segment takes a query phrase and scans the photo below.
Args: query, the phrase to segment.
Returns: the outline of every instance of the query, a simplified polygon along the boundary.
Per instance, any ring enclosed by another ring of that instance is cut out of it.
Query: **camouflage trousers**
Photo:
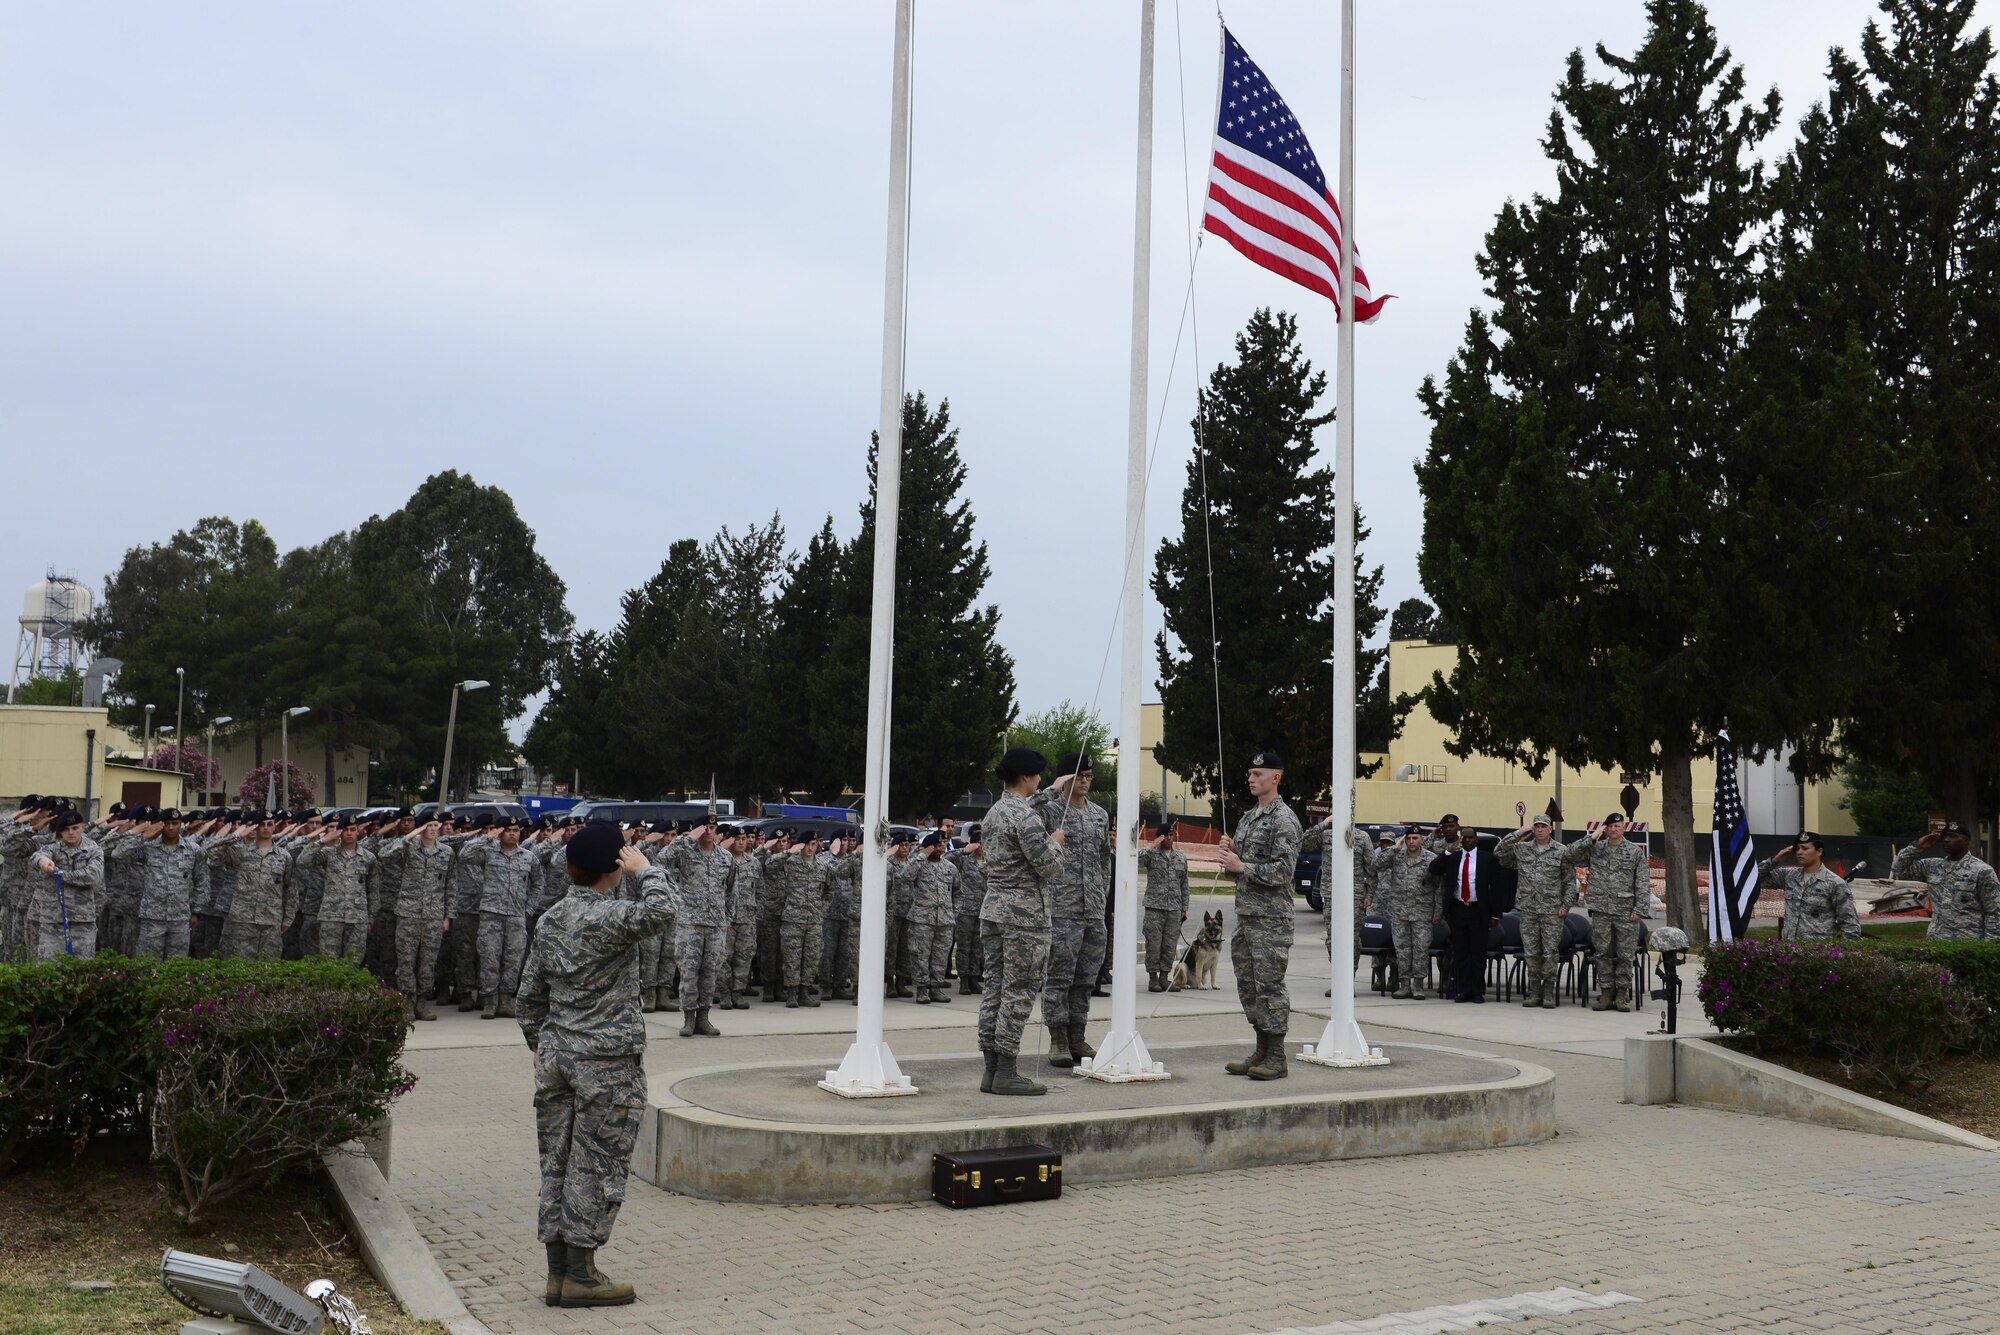
[[[980,927],[981,949],[984,963],[983,988],[979,1013],[978,1031],[980,1048],[1017,1057],[1023,1032],[1047,973],[1051,934],[1039,928],[1009,926],[981,920]]]
[[[140,919],[134,954],[140,957],[161,958],[186,958],[189,952],[189,925],[186,917],[175,920]]]
[[[962,979],[976,983],[980,981],[983,973],[980,934],[980,922],[976,915],[961,915],[955,919],[954,936],[955,966]]]
[[[829,912],[823,921],[823,939],[819,966],[821,979],[829,992],[836,990],[852,975],[848,965],[850,932],[858,933],[858,923],[850,923],[843,909],[837,912]]]
[[[1631,1000],[1633,994],[1632,970],[1634,956],[1637,949],[1641,924],[1625,914],[1607,913],[1595,914],[1591,919],[1598,995],[1604,998]]]
[[[727,990],[738,992],[747,991],[753,962],[759,942],[758,922],[754,919],[733,924],[729,931],[729,959],[725,977]]]
[[[1520,917],[1523,950],[1524,990],[1527,997],[1534,998],[1553,995],[1558,986],[1560,952],[1564,927],[1564,916],[1559,912],[1522,911]]]
[[[100,942],[105,949],[131,956],[136,952],[138,923],[136,902],[129,901],[108,908],[99,915]]]
[[[1296,928],[1292,916],[1238,918],[1230,944],[1230,956],[1242,1008],[1253,1028],[1266,1033],[1286,1034],[1289,1022],[1289,998],[1284,979]]]
[[[944,988],[950,960],[953,926],[913,921],[909,926],[907,939],[912,981],[920,996],[927,990],[940,990]]]
[[[721,994],[723,974],[728,957],[724,926],[681,925],[676,928],[673,943],[673,955],[679,971],[679,998],[683,1013],[709,1007]]]
[[[654,989],[671,986],[676,972],[676,958],[674,942],[664,933],[642,939],[636,946],[642,989]]]
[[[1429,949],[1433,931],[1433,921],[1427,918],[1392,916],[1390,920],[1391,934],[1395,952],[1400,988],[1422,993],[1429,984]]]
[[[884,955],[885,979],[891,981],[899,980],[906,981],[912,978],[912,964],[909,957],[908,942],[909,919],[891,914],[886,917],[886,933]]]
[[[483,911],[480,915],[478,942],[479,965],[478,979],[480,995],[496,994],[512,997],[517,991],[526,948],[526,922],[522,914]]]
[[[344,959],[357,965],[363,956],[368,924],[328,921],[321,921],[317,954],[324,956]]]
[[[847,919],[845,923],[845,935],[842,964],[837,989],[859,996],[856,981],[859,976],[859,946],[862,926],[858,919]]]
[[[208,958],[218,954],[221,931],[226,915],[214,912],[201,912],[196,915],[196,922],[191,930],[190,955],[196,958]]]
[[[478,991],[479,928],[480,914],[475,910],[465,910],[453,914],[451,920],[452,958],[451,971],[458,1000],[463,1003],[475,997]]]
[[[1144,912],[1143,927],[1147,973],[1170,973],[1175,965],[1180,943],[1180,916],[1176,910],[1146,908]]]
[[[433,990],[442,934],[441,922],[434,920],[426,923],[413,919],[398,919],[395,941],[396,987],[408,998],[428,997]]]
[[[255,960],[277,960],[282,949],[282,928],[275,924],[255,924],[239,921],[233,914],[224,924],[219,944],[219,953],[222,957]]]
[[[640,1057],[586,1058],[551,1050],[537,1055],[534,1100],[541,1173],[537,1226],[538,1240],[545,1243],[561,1241],[577,1247],[600,1248],[607,1242],[625,1195],[625,1186],[647,1095]]]
[[[776,914],[760,915],[758,920],[757,943],[757,975],[760,985],[774,996],[782,976],[779,953],[782,919]]]
[[[784,921],[780,923],[778,952],[783,987],[788,990],[805,988],[815,983],[815,971],[822,954],[824,929],[821,921],[801,922]]]
[[[1102,919],[1054,918],[1050,925],[1046,979],[1042,994],[1042,1017],[1049,1028],[1088,1022],[1090,994],[1096,984],[1106,951],[1106,926]]]
[[[94,958],[97,940],[97,923],[92,921],[72,922],[67,930],[60,924],[39,923],[30,925],[30,930],[36,933],[35,959],[57,959],[69,955],[80,960]]]

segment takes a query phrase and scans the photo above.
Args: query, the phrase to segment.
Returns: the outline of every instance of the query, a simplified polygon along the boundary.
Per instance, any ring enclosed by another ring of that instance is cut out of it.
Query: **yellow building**
[[[1445,749],[1451,734],[1421,704],[1411,712],[1386,756],[1370,755],[1362,759],[1383,761],[1374,778],[1357,782],[1356,809],[1361,823],[1433,822],[1449,811],[1468,825],[1489,829],[1515,828],[1545,808],[1556,792],[1553,765],[1537,781],[1511,762],[1482,756],[1459,759]],[[1795,833],[1802,827],[1835,836],[1857,832],[1850,813],[1840,805],[1847,792],[1838,782],[1798,785],[1778,755],[1759,763],[1742,763],[1738,777],[1754,833]],[[1623,776],[1603,768],[1564,768],[1561,808],[1571,831],[1622,807]],[[1390,697],[1420,692],[1437,672],[1448,673],[1456,660],[1456,647],[1415,640],[1389,644]],[[1148,766],[1141,788],[1162,793],[1167,812],[1197,814],[1208,811],[1208,799],[1195,797],[1182,777],[1163,770],[1149,758],[1161,735],[1163,706],[1153,702],[1142,709],[1142,750]],[[1693,772],[1694,826],[1698,832],[1711,828],[1715,776],[1713,760],[1696,759]],[[1633,785],[1641,797],[1633,818],[1661,828],[1660,779],[1655,775]]]

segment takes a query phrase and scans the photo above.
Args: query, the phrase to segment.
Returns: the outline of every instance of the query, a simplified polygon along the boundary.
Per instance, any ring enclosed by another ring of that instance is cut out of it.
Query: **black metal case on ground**
[[[1006,1203],[1055,1199],[1062,1194],[1062,1155],[1047,1146],[1031,1145],[992,1149],[934,1153],[931,1197],[948,1208],[963,1209]]]

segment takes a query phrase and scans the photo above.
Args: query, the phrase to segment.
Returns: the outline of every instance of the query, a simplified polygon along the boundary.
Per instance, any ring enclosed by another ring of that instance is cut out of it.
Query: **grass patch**
[[[165,1293],[158,1282],[159,1257],[170,1247],[257,1265],[298,1292],[314,1278],[329,1278],[366,1313],[378,1335],[443,1335],[443,1325],[403,1317],[390,1296],[369,1276],[350,1240],[321,1197],[316,1181],[300,1172],[218,1207],[213,1225],[200,1236],[189,1236],[170,1212],[140,1145],[117,1153],[97,1150],[77,1168],[29,1167],[0,1179],[0,1329],[14,1335],[122,1335],[129,1332],[174,1332],[194,1315]],[[68,1285],[84,1280],[107,1281],[115,1287],[104,1293],[73,1292]]]
[[[1897,1091],[1881,1081],[1858,1071],[1851,1073],[1839,1063],[1826,1059],[1760,1051],[1755,1055],[1841,1087],[2000,1141],[2000,1055],[1963,1055],[1944,1058],[1937,1063],[1935,1081],[1922,1091]]]

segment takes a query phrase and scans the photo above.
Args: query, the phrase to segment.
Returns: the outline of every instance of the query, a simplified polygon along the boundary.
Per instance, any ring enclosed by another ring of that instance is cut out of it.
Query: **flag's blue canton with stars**
[[[1737,774],[1737,757],[1726,731],[1718,735],[1716,758],[1717,776],[1712,823],[1708,920],[1711,940],[1726,941],[1742,939],[1758,892],[1758,877],[1745,806],[1742,801]]]
[[[1310,145],[1291,110],[1264,73],[1225,28],[1224,84],[1217,130],[1219,138],[1284,167],[1311,185],[1316,195],[1326,195],[1325,176]]]

